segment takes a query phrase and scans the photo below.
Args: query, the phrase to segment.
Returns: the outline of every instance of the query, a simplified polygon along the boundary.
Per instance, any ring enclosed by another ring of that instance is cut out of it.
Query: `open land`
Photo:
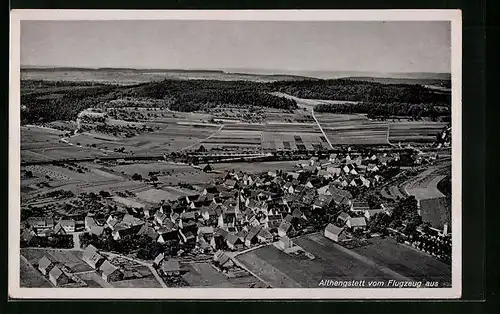
[[[405,169],[381,163],[383,158],[405,152],[397,144],[407,144],[412,160],[423,155],[426,162],[435,163],[430,157],[438,145],[451,145],[442,133],[448,124],[424,118],[418,121],[372,118],[366,113],[316,112],[316,106],[357,106],[364,103],[364,89],[375,83],[336,82],[323,93],[320,87],[310,92],[297,77],[287,76],[232,74],[214,71],[185,72],[181,71],[77,70],[23,70],[21,146],[21,216],[69,217],[82,225],[85,216],[100,216],[99,224],[110,233],[104,241],[112,241],[114,250],[125,250],[130,239],[106,223],[106,218],[131,214],[157,232],[166,230],[161,216],[145,218],[143,209],[157,209],[159,204],[178,205],[182,212],[190,211],[188,206],[195,207],[197,215],[210,204],[185,197],[199,195],[208,184],[222,184],[229,174],[244,173],[260,180],[259,189],[274,189],[284,199],[282,188],[287,180],[286,176],[272,181],[266,172],[302,172],[300,186],[317,177],[325,186],[334,180],[326,173],[329,166],[347,165],[347,155],[361,158],[357,163],[362,174],[341,173],[336,182],[355,193],[356,201],[365,201],[369,190],[361,186],[367,182],[380,185],[375,194],[391,206],[412,194],[419,200],[444,196],[437,186],[448,174],[449,162],[420,171],[426,165],[412,164]],[[189,262],[179,255],[183,270],[177,279],[192,287],[244,288],[257,286],[288,287],[317,287],[322,279],[379,281],[396,280],[431,280],[449,286],[451,274],[449,265],[436,258],[445,254],[439,249],[424,248],[431,254],[388,238],[363,239],[364,245],[352,248],[333,242],[317,232],[294,237],[292,241],[315,258],[285,253],[272,244],[278,234],[273,229],[273,240],[267,240],[241,254],[232,251],[232,260],[244,267],[233,276],[193,249],[200,250],[199,235],[193,229],[196,245],[191,245],[184,234],[176,234],[174,242],[181,242],[182,251],[191,255]],[[109,283],[83,261],[80,243],[69,249],[23,247],[21,251],[21,281],[25,286],[48,287],[53,286],[34,266],[45,255],[63,265],[79,278],[79,285],[90,287],[161,287],[165,285],[152,271],[151,260],[134,259],[140,254],[152,254],[154,244],[164,249],[169,245],[153,239],[145,251],[143,242],[126,254],[110,253],[108,257],[123,270],[142,271],[141,277]],[[385,83],[376,86],[391,98],[403,87]],[[404,175],[401,179],[383,178],[391,166]],[[437,93],[434,88],[412,85],[420,94]],[[318,196],[317,190],[308,205],[296,207],[311,216],[310,205]],[[340,98],[337,91],[347,84],[354,87]],[[366,169],[372,162],[384,169],[369,173]],[[325,217],[314,230],[321,231],[329,221]],[[69,98],[67,110],[54,110]],[[199,217],[194,225],[214,223]],[[427,150],[426,155],[410,145],[416,145]],[[342,158],[331,157],[333,152],[341,152]],[[221,248],[214,247],[208,250],[212,255]],[[301,202],[308,198],[301,195],[294,198]],[[72,234],[77,238],[89,229]],[[321,157],[323,164],[316,164],[316,156]],[[280,214],[280,220],[290,213],[286,211]],[[177,225],[178,221],[169,216],[168,220]],[[325,208],[339,210],[336,204]],[[44,79],[40,83],[27,80]]]

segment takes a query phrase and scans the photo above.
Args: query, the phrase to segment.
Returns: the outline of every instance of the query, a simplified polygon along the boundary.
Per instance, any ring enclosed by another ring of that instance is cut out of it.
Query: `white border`
[[[8,277],[10,298],[29,299],[262,299],[438,299],[458,298],[461,296],[462,262],[461,250],[462,244],[462,187],[461,180],[462,162],[461,154],[462,126],[461,105],[462,23],[460,10],[246,10],[234,11],[222,10],[218,11],[208,10],[122,10],[13,10],[11,13],[10,56],[9,141],[9,253],[9,273]],[[303,289],[289,288],[278,289],[210,288],[111,288],[21,288],[19,284],[20,250],[19,246],[20,202],[20,34],[20,20],[230,20],[261,21],[445,21],[451,21],[452,65],[452,228],[452,288],[388,289],[368,289],[312,288]]]

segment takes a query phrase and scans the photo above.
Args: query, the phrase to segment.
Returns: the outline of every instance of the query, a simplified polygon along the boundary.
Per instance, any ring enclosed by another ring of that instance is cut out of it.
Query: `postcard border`
[[[404,299],[448,299],[461,297],[462,287],[462,162],[462,90],[462,23],[460,10],[248,10],[235,11],[223,10],[218,11],[210,10],[187,11],[183,10],[155,11],[133,10],[126,11],[118,10],[12,10],[10,18],[11,31],[10,35],[9,130],[9,229],[8,279],[9,297],[21,299],[183,299],[209,299],[213,300],[234,299]],[[297,289],[293,288],[253,289],[233,288],[229,289],[215,288],[187,288],[183,289],[169,288],[128,288],[124,289],[90,288],[20,288],[19,283],[19,257],[20,253],[18,228],[20,221],[20,99],[20,20],[121,20],[123,19],[134,20],[152,20],[165,19],[188,20],[232,20],[329,21],[334,20],[343,21],[450,21],[452,41],[452,211],[452,288],[390,289],[339,289],[315,288]]]

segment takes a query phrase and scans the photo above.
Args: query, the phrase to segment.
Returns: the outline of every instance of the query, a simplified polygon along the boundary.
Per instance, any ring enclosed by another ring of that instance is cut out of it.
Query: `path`
[[[199,141],[186,147],[182,148],[176,151],[178,152],[189,149],[190,148],[200,144],[216,135],[223,129],[224,125],[220,125],[222,126],[216,131],[206,138],[202,139]]]
[[[73,235],[73,244],[74,242],[73,249],[76,250],[81,250],[80,235],[84,232],[75,232],[71,235]]]
[[[330,147],[330,149],[333,149],[333,147],[330,141],[326,135],[319,122],[316,117],[314,113],[314,107],[311,107],[311,112],[313,117],[315,121],[322,133],[324,137],[328,143]]]
[[[110,252],[104,252],[105,254],[117,257],[126,259],[142,265],[148,267],[151,272],[162,287],[163,288],[168,288],[168,287],[158,273],[150,263],[147,263],[143,261],[126,256]]]

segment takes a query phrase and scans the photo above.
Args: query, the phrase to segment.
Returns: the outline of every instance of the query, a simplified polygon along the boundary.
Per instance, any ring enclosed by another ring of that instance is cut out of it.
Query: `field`
[[[166,79],[188,79],[245,80],[263,82],[270,82],[280,80],[287,80],[299,78],[291,75],[281,75],[277,76],[262,74],[227,73],[216,71],[187,71],[165,70],[142,70],[124,69],[102,70],[74,69],[68,70],[64,69],[42,70],[28,68],[21,71],[21,78],[24,80],[36,80],[59,81],[63,80],[76,82],[83,81],[89,81],[125,85],[129,85],[154,81],[160,81]]]
[[[369,245],[353,249],[353,251],[372,260],[383,267],[387,267],[414,280],[423,281],[439,281],[440,287],[444,285],[447,286],[451,284],[451,267],[427,254],[405,245],[399,244],[394,239],[388,239],[372,238]]]
[[[83,252],[79,251],[73,251],[53,249],[39,249],[21,248],[21,253],[32,265],[38,264],[38,261],[45,255],[52,258],[56,261],[65,265],[70,268],[73,273],[85,272],[92,270],[86,263],[81,260]]]
[[[224,288],[232,288],[235,286],[229,282],[227,277],[213,268],[210,263],[203,263],[192,263],[184,265],[188,271],[188,272],[182,275],[183,279],[192,287],[201,287]]]
[[[162,287],[155,277],[146,277],[144,278],[139,278],[127,280],[123,280],[115,282],[112,283],[112,286],[116,288],[160,288]]]
[[[168,191],[160,189],[148,189],[150,190],[143,191],[136,193],[136,196],[140,199],[153,204],[157,204],[164,200],[164,201],[169,200],[175,200],[182,196],[190,195],[187,193],[183,193],[178,190],[169,189],[171,190],[169,191]],[[195,193],[191,193],[189,194],[193,194]]]
[[[41,288],[47,288],[54,286],[46,279],[43,276],[38,270],[33,268],[24,258],[20,256],[20,287]]]
[[[444,197],[444,194],[438,190],[437,185],[440,181],[446,177],[442,171],[446,171],[446,165],[444,166],[436,167],[431,167],[422,172],[415,177],[410,180],[406,183],[405,188],[408,194],[413,195],[418,200]]]
[[[336,244],[321,235],[313,234],[293,240],[294,242],[305,250],[313,254],[316,258],[312,260],[293,257],[281,251],[273,246],[267,246],[236,257],[245,265],[265,281],[274,287],[318,287],[319,282],[323,279],[342,280],[370,280],[399,279],[386,274],[375,265],[368,264],[346,253]]]
[[[358,114],[356,115],[322,113],[315,113],[315,115],[332,145],[346,145],[350,144],[357,145],[381,145],[388,144],[387,140],[388,132],[388,124],[384,122],[373,121],[366,118],[366,116]]]
[[[294,239],[294,243],[316,256],[313,261],[306,258],[293,257],[272,246],[267,246],[241,255],[236,258],[259,277],[274,287],[318,287],[319,282],[323,279],[340,280],[351,280],[380,281],[386,282],[391,279],[400,280],[406,280],[439,281],[442,285],[450,282],[450,271],[449,266],[421,252],[397,243],[391,239],[371,239],[369,245],[350,250],[346,249],[326,238],[321,234],[312,234]]]
[[[442,122],[398,122],[394,123],[389,123],[389,141],[394,144],[396,144],[399,142],[432,142],[436,140],[436,136],[441,133],[447,124]]]

